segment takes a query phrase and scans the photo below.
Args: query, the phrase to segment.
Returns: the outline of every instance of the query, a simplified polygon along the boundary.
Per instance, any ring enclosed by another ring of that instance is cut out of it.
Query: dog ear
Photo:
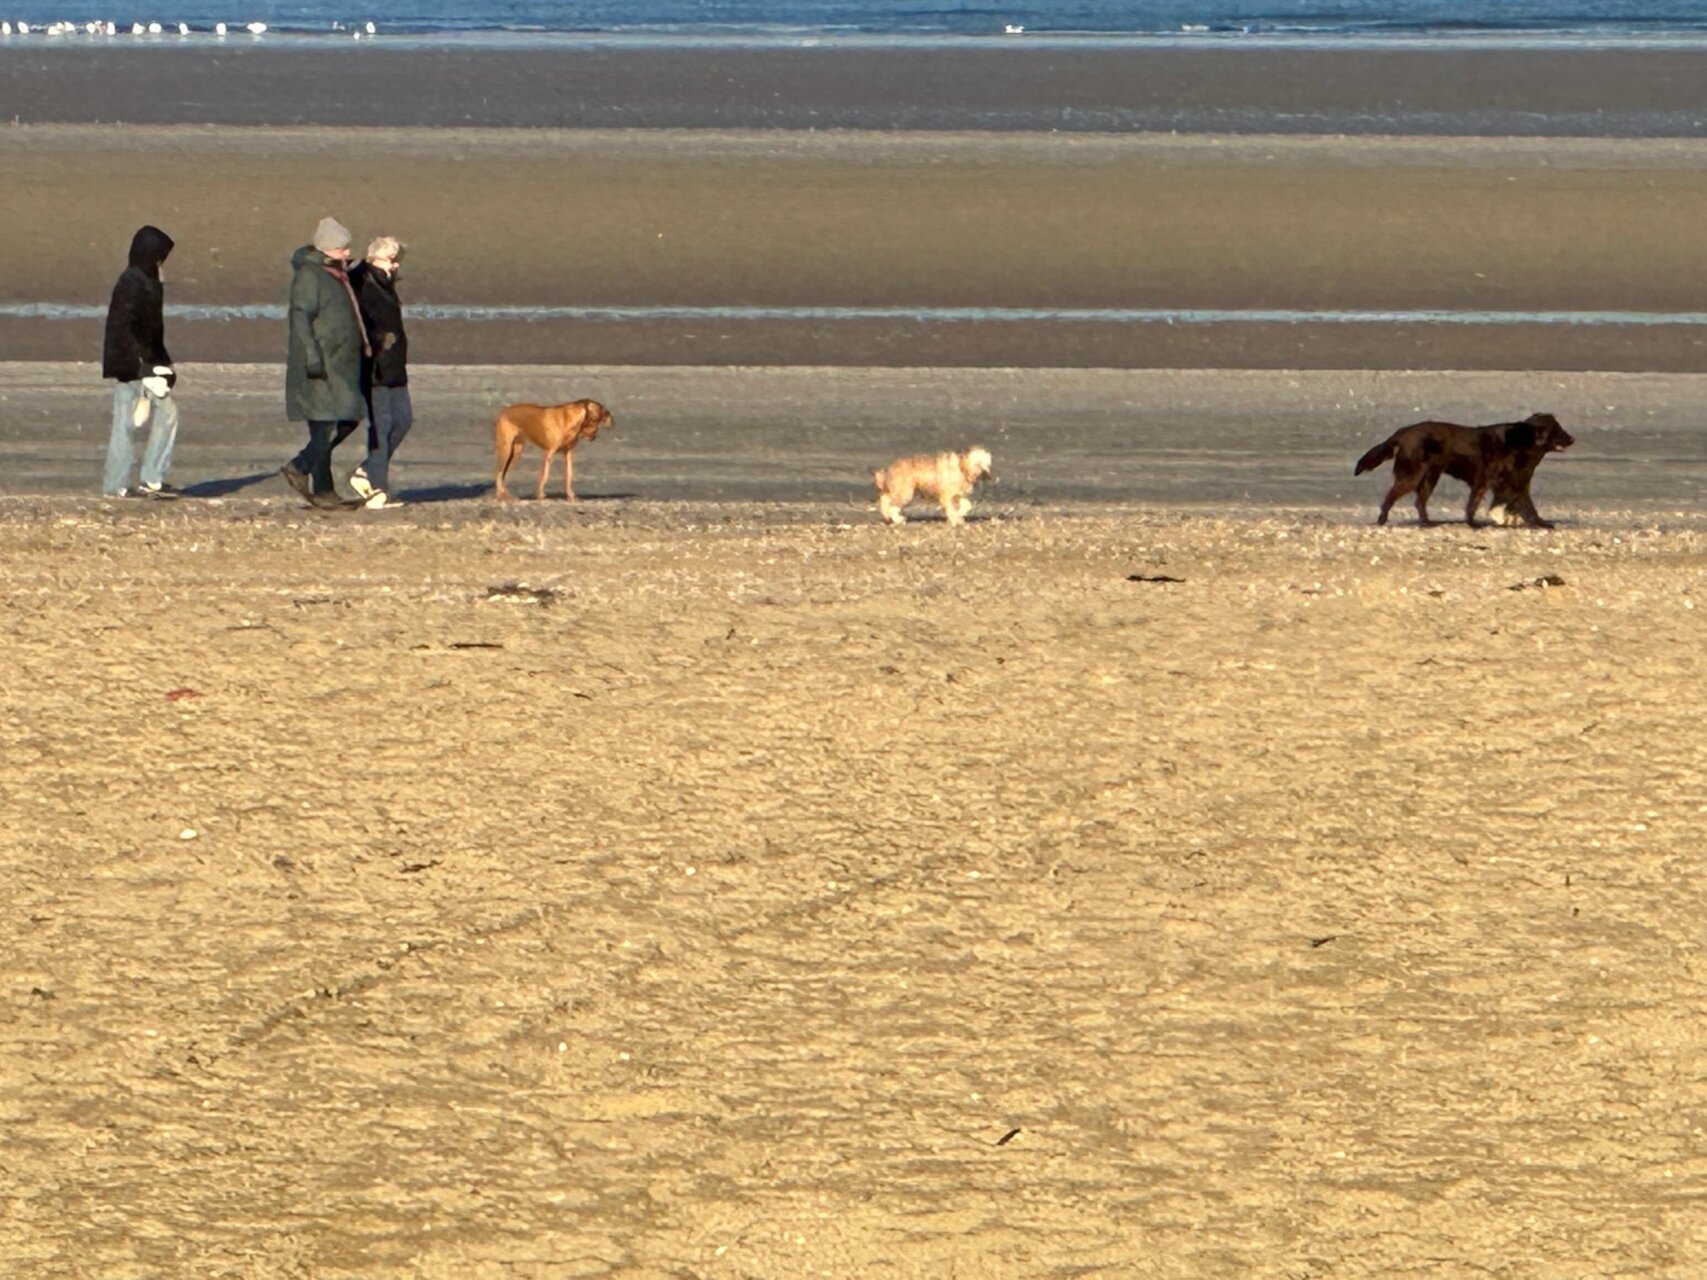
[[[1505,432],[1505,442],[1514,451],[1526,450],[1535,447],[1537,430],[1532,421],[1507,425]]]

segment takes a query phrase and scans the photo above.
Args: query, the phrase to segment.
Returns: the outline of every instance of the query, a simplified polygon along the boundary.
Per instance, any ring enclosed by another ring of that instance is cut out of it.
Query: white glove
[[[167,380],[174,370],[169,366],[155,366],[153,370],[153,376],[141,379],[142,385],[149,395],[156,399],[163,400],[170,394],[171,388]]]

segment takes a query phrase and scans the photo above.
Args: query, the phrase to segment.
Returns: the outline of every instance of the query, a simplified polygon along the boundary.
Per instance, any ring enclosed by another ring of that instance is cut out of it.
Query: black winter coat
[[[106,322],[103,352],[103,377],[129,383],[151,375],[154,367],[173,365],[164,343],[163,296],[160,268],[175,244],[170,237],[154,226],[144,226],[135,233],[129,252],[129,265],[119,277],[113,289]],[[167,381],[175,382],[175,374]]]
[[[376,269],[370,263],[362,262],[352,267],[349,276],[359,302],[372,356],[364,359],[361,368],[361,381],[364,394],[373,386],[402,387],[407,385],[407,337],[404,326],[401,304],[396,291],[396,276]]]

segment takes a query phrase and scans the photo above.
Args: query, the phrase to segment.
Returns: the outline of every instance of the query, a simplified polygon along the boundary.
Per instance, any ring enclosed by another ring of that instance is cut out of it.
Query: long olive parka
[[[363,335],[358,314],[342,277],[342,266],[308,244],[292,255],[293,276],[289,297],[289,329],[286,382],[286,412],[290,421],[359,421],[364,417],[365,405],[360,386]]]

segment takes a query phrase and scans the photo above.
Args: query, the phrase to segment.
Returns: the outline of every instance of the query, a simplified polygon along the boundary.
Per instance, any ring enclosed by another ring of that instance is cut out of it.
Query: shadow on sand
[[[276,470],[270,470],[246,476],[204,481],[185,486],[182,491],[186,498],[219,498],[228,496],[269,479],[278,480],[282,491],[285,487]]]
[[[408,503],[421,503],[450,502],[485,498],[491,500],[495,489],[491,481],[474,483],[439,485],[402,491],[398,496]],[[632,493],[582,493],[578,495],[580,503],[594,503],[631,500],[639,496]],[[559,494],[550,494],[540,502],[548,505],[570,506]],[[536,501],[531,494],[518,495],[518,504],[531,504]]]
[[[493,487],[490,481],[476,483],[444,484],[403,490],[396,495],[407,503],[440,503],[476,499],[490,494]]]

